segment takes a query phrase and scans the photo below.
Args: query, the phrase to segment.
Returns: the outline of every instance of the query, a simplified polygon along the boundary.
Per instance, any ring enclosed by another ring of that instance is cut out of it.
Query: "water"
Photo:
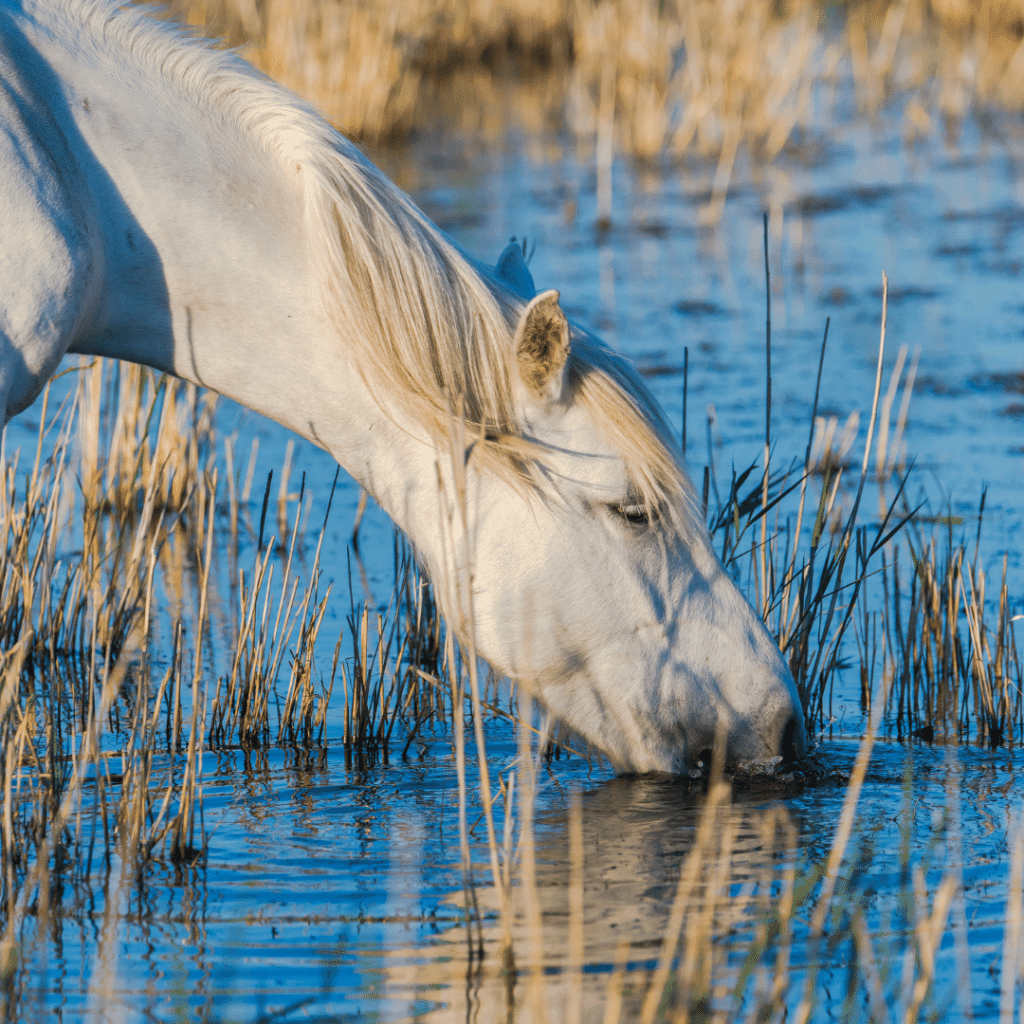
[[[993,560],[1007,550],[1018,566],[1024,518],[1024,300],[1024,188],[1019,170],[1024,153],[1020,132],[989,141],[970,123],[957,151],[948,151],[939,140],[908,151],[894,132],[862,125],[830,139],[827,151],[800,153],[737,184],[716,229],[701,227],[709,174],[635,174],[616,166],[612,231],[597,232],[593,171],[569,152],[550,163],[551,152],[517,139],[509,152],[476,161],[415,152],[417,197],[438,222],[475,255],[496,255],[513,234],[537,244],[531,268],[538,287],[558,287],[569,315],[599,332],[638,363],[675,423],[681,423],[683,347],[690,348],[688,448],[695,477],[707,461],[704,424],[707,403],[715,406],[715,460],[721,477],[759,457],[763,449],[765,396],[765,297],[762,210],[771,210],[773,437],[783,460],[804,455],[825,317],[832,317],[819,411],[845,419],[855,409],[862,411],[856,455],[859,463],[871,405],[879,338],[882,272],[890,276],[885,387],[901,345],[921,354],[906,436],[907,454],[915,460],[914,484],[927,492],[934,513],[976,514],[982,489],[987,486],[986,519]],[[471,196],[481,197],[471,218],[464,211]]]
[[[909,151],[888,127],[858,127],[738,180],[717,228],[700,225],[710,172],[637,173],[616,165],[612,228],[597,231],[590,159],[553,141],[511,137],[503,148],[439,136],[379,157],[442,226],[473,254],[495,258],[513,234],[537,243],[531,270],[539,287],[559,287],[566,310],[638,362],[675,423],[681,424],[683,347],[689,347],[688,456],[696,477],[712,456],[721,489],[731,471],[760,458],[764,441],[765,319],[761,210],[771,209],[773,437],[781,461],[804,455],[824,318],[831,317],[820,412],[843,420],[862,410],[855,459],[863,446],[877,356],[882,271],[890,278],[885,388],[901,344],[921,354],[905,440],[915,465],[911,489],[927,496],[932,515],[954,514],[972,533],[980,495],[987,488],[983,554],[988,570],[1009,558],[1011,602],[1024,605],[1024,298],[1024,199],[1019,131],[993,141],[970,123],[956,151],[934,142]],[[507,979],[471,969],[462,899],[456,774],[449,736],[425,737],[405,760],[358,770],[345,765],[335,712],[327,746],[312,753],[282,749],[206,754],[203,769],[208,858],[191,868],[156,863],[141,880],[98,873],[95,889],[68,897],[57,928],[25,968],[40,1016],[71,1022],[104,1010],[109,1020],[489,1020],[505,1010]],[[1012,825],[1020,806],[1020,753],[881,743],[862,794],[845,905],[861,909],[891,992],[913,924],[911,864],[921,865],[930,899],[948,869],[963,876],[937,956],[937,984],[926,1008],[954,1020],[970,1007],[979,1019],[997,1018]],[[692,846],[703,800],[699,783],[620,778],[570,758],[545,768],[537,805],[538,883],[552,968],[548,995],[556,1020],[567,990],[558,969],[566,963],[569,793],[583,794],[585,953],[584,1008],[598,1013],[624,934],[628,977],[645,979],[656,963],[681,865]],[[733,809],[722,814],[737,836],[727,875],[733,893],[762,869],[792,865],[801,879],[828,856],[856,746],[846,738],[822,746],[813,778],[738,791]],[[256,516],[266,470],[281,465],[286,438],[277,428],[225,402],[218,416],[222,435],[237,433],[238,462],[259,436],[260,458],[250,513]],[[337,588],[328,621],[339,629],[349,606],[345,548],[359,491],[344,480],[329,527],[325,562]],[[360,534],[372,604],[387,602],[391,565],[390,532],[372,509]],[[820,954],[818,1021],[840,1014],[853,939]],[[499,923],[485,892],[487,853],[475,786],[469,785],[471,843],[484,917],[477,941],[496,951]],[[291,490],[305,471],[314,521],[322,514],[334,473],[329,458],[299,444]],[[760,837],[760,814],[781,806],[794,832],[773,861]],[[806,969],[808,906],[797,918],[791,1002],[799,997]],[[507,778],[516,754],[512,736],[491,725],[492,772]],[[860,734],[856,679],[850,679],[839,733]],[[30,446],[37,408],[11,426],[6,444]],[[736,950],[755,933],[756,915],[747,911],[735,922]]]
[[[505,1003],[506,981],[492,971],[467,983],[467,932],[462,911],[455,773],[444,744],[431,744],[409,763],[352,772],[336,747],[309,756],[278,750],[247,758],[239,752],[207,757],[205,814],[213,835],[206,864],[176,872],[158,864],[141,879],[87,894],[62,922],[61,937],[35,965],[40,1007],[68,1022],[102,1006],[111,1020],[463,1020],[467,998],[484,1020]],[[871,765],[852,847],[861,868],[851,881],[850,903],[863,913],[882,955],[890,942],[901,954],[912,925],[905,918],[911,864],[921,865],[930,895],[951,866],[963,878],[938,955],[938,981],[931,1007],[948,1009],[952,1018],[969,1005],[980,1020],[997,1017],[1005,903],[1008,813],[1019,801],[1021,755],[881,745]],[[548,956],[555,968],[565,964],[568,797],[574,789],[583,792],[584,880],[586,930],[584,1004],[592,1015],[604,1000],[620,941],[629,941],[627,970],[638,979],[656,965],[680,869],[700,822],[701,789],[673,779],[610,778],[575,761],[543,772],[537,820],[538,885]],[[796,864],[798,880],[827,857],[856,745],[836,742],[821,757],[822,778],[815,785],[785,784],[739,792],[722,820],[737,830],[728,880],[734,893],[769,863],[759,817],[781,797],[793,832],[781,853]],[[849,941],[823,955],[819,982],[822,989],[842,993],[851,957]],[[115,900],[125,918],[108,947],[102,941],[106,899]],[[496,954],[500,930],[483,889],[483,942]],[[799,995],[806,964],[799,940],[807,912],[798,916],[793,989]],[[549,1000],[556,1020],[565,991],[559,976],[548,974]],[[731,941],[738,948],[755,924],[751,913],[734,922]],[[472,840],[479,878],[485,874],[486,849],[479,824]],[[497,743],[491,767],[508,772],[515,752]],[[469,822],[480,815],[473,798]]]

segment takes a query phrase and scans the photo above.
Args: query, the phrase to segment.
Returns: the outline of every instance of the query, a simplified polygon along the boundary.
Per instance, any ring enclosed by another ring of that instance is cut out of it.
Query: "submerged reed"
[[[627,826],[611,836],[599,808],[587,835],[587,812],[576,794],[570,796],[563,844],[538,838],[533,811],[547,740],[535,741],[530,697],[520,694],[519,755],[494,798],[478,732],[479,803],[489,824],[475,863],[467,838],[470,783],[463,704],[478,723],[488,711],[467,671],[449,670],[459,791],[464,930],[453,929],[413,971],[393,970],[390,982],[415,1002],[418,1020],[500,1019],[512,1022],[799,1022],[831,1016],[865,1022],[951,1019],[974,1005],[969,981],[956,995],[936,991],[941,946],[951,937],[962,985],[972,954],[953,907],[963,896],[957,787],[949,785],[942,824],[933,824],[930,849],[946,844],[946,862],[912,861],[909,843],[900,842],[900,886],[887,912],[879,911],[872,871],[891,872],[891,852],[874,849],[875,826],[858,812],[877,735],[886,724],[903,736],[922,713],[929,725],[915,734],[930,741],[941,708],[947,709],[948,737],[965,741],[973,719],[979,740],[1013,744],[1020,728],[1021,677],[1004,570],[997,608],[986,603],[976,537],[973,559],[951,541],[943,562],[906,501],[902,443],[914,373],[902,351],[882,398],[886,281],[875,391],[855,499],[845,511],[839,499],[846,452],[832,453],[815,415],[803,465],[772,476],[767,465],[746,495],[740,492],[756,466],[734,478],[726,501],[711,518],[724,562],[750,581],[754,597],[791,657],[811,722],[824,726],[834,683],[848,654],[845,633],[863,617],[871,575],[881,571],[884,646],[880,681],[875,678],[877,654],[857,635],[866,731],[849,775],[835,833],[826,852],[810,856],[798,846],[800,830],[784,804],[734,804],[734,788],[744,783],[724,775],[720,743],[694,810],[674,893],[651,919],[639,910],[646,893],[617,892],[644,845]],[[1020,944],[1024,818],[1006,830],[1012,854],[1002,944],[1001,1019],[1010,1024],[1024,1014]],[[865,526],[856,522],[866,483],[872,475],[879,488],[879,522]],[[908,545],[918,581],[907,595],[896,582],[900,540]],[[779,527],[786,497],[798,492],[795,522]],[[804,786],[803,776],[782,777],[782,792]],[[503,841],[489,815],[495,806],[503,811]],[[805,509],[817,507],[812,525],[803,527]],[[654,847],[664,856],[664,823]],[[905,814],[914,800],[908,773]],[[885,487],[896,480],[896,495],[886,502]],[[905,394],[893,419],[902,380]],[[772,534],[762,528],[774,511]]]
[[[636,812],[618,801],[602,808],[600,789],[584,798],[566,794],[567,809],[538,831],[534,810],[544,751],[526,727],[519,730],[520,754],[501,782],[502,841],[490,834],[473,854],[463,838],[464,892],[455,898],[465,921],[416,954],[413,967],[399,964],[388,970],[389,990],[416,1006],[416,1019],[425,1022],[470,1019],[528,1022],[777,1022],[832,1018],[869,1022],[955,1019],[975,1006],[969,979],[958,973],[959,992],[951,993],[949,959],[955,955],[959,971],[980,956],[968,947],[962,910],[964,884],[958,859],[959,788],[950,784],[940,825],[933,812],[929,849],[945,848],[945,861],[900,845],[896,892],[878,892],[878,878],[893,874],[893,850],[876,844],[877,823],[859,811],[887,690],[875,692],[872,722],[848,776],[834,837],[824,851],[801,848],[802,827],[768,787],[750,801],[724,773],[717,755],[708,774],[688,795],[680,782],[671,798],[644,793],[641,780],[628,780],[636,795]],[[1024,829],[1019,819],[1006,830],[1011,854],[1000,981],[1002,1021],[1019,1020],[1022,971],[1019,943]],[[680,851],[673,889],[646,891],[668,851]],[[473,787],[465,758],[458,760],[461,793]],[[460,836],[468,831],[467,800],[460,796]],[[671,825],[650,819],[656,805],[673,815]],[[912,816],[915,793],[908,786],[903,814]],[[608,831],[609,812],[623,817],[620,829]],[[779,792],[791,793],[808,783],[791,779]],[[836,786],[832,779],[818,782],[824,796]],[[474,715],[485,711],[467,690]],[[666,780],[650,780],[650,788],[667,787]]]
[[[228,747],[318,746],[327,739],[327,713],[343,636],[339,634],[331,675],[325,680],[317,669],[316,650],[331,591],[320,592],[322,529],[310,567],[298,572],[297,553],[305,534],[302,488],[293,522],[285,522],[287,546],[262,542],[263,524],[251,574],[240,568],[239,538],[246,535],[234,485],[226,508],[221,505],[212,399],[125,364],[108,368],[99,361],[83,366],[60,408],[52,413],[48,391],[42,401],[37,449],[28,471],[22,473],[20,451],[5,460],[0,501],[0,795],[0,1019],[20,1019],[22,955],[61,913],[66,894],[101,888],[109,902],[124,879],[140,878],[154,858],[185,866],[205,858],[207,839],[203,817],[203,753]],[[396,722],[404,745],[425,717],[439,714],[439,695],[413,669],[436,669],[439,629],[429,593],[406,548],[395,546],[399,584],[391,613],[403,636],[388,675],[395,694],[375,703],[388,657],[370,646],[366,626],[354,637],[354,674],[369,681],[364,693],[346,693],[346,720],[370,721],[373,728],[344,740],[362,758],[388,755]],[[212,604],[224,608],[217,560],[226,536],[231,538],[237,612],[228,673],[210,680],[207,656]]]
[[[1005,556],[997,600],[986,602],[986,572],[979,556],[984,504],[982,495],[972,552],[966,538],[955,542],[949,515],[943,544],[926,530],[925,501],[912,508],[907,498],[909,475],[903,441],[917,368],[917,356],[908,365],[905,347],[898,353],[886,391],[882,393],[888,282],[883,274],[883,297],[876,381],[859,473],[843,491],[851,466],[848,456],[858,433],[859,415],[852,414],[837,444],[835,422],[817,417],[819,395],[816,389],[804,461],[772,471],[770,436],[771,389],[768,385],[765,469],[753,465],[733,476],[725,498],[710,512],[709,527],[722,561],[747,590],[788,659],[802,699],[809,731],[822,734],[834,725],[833,698],[840,675],[855,666],[861,680],[860,709],[870,723],[873,698],[882,680],[893,680],[881,725],[896,736],[961,742],[973,739],[992,747],[1019,742],[1024,733],[1024,670],[1017,644]],[[874,523],[860,524],[862,500],[869,482],[878,488],[878,517]],[[710,445],[705,473],[705,509],[710,490],[719,495]],[[908,592],[900,577],[900,546],[904,544],[913,570]],[[819,390],[828,334],[826,323],[818,370]],[[849,650],[851,631],[857,655]],[[768,326],[770,367],[770,304]]]

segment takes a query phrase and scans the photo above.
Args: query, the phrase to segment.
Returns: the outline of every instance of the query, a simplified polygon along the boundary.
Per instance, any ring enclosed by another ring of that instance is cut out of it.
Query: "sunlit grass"
[[[469,909],[493,884],[497,930],[466,909],[481,950],[479,969],[506,1020],[584,1019],[588,928],[582,809],[571,815],[564,929],[546,920],[537,890],[533,817],[539,765],[551,738],[527,707],[499,712],[494,681],[476,678],[471,649],[456,647],[409,550],[395,540],[396,589],[384,612],[352,601],[342,630],[321,638],[336,589],[322,584],[320,531],[311,567],[300,574],[293,555],[311,529],[302,496],[288,520],[289,466],[268,529],[269,479],[258,525],[248,516],[256,452],[242,474],[229,440],[216,437],[212,397],[141,369],[96,362],[82,368],[66,409],[43,408],[37,452],[9,455],[0,484],[0,786],[3,804],[0,855],[0,998],[6,1020],[20,1014],[19,966],[61,912],[62,892],[89,888],[97,872],[130,877],[155,858],[188,865],[206,856],[201,756],[208,750],[342,745],[350,766],[400,758],[417,736],[434,731],[452,736],[461,773],[462,845]],[[707,158],[718,168],[708,215],[715,216],[743,151],[770,161],[815,129],[827,88],[849,73],[861,110],[876,114],[895,102],[908,140],[956,125],[974,103],[1024,109],[1024,43],[1017,5],[943,0],[847,5],[830,26],[812,2],[583,0],[564,6],[423,0],[407,4],[222,0],[222,4],[178,1],[171,8],[241,44],[256,63],[318,104],[347,132],[364,139],[398,138],[416,125],[424,100],[462,73],[551,77],[549,117],[607,165],[616,150],[644,160]],[[710,459],[706,503],[716,548],[763,615],[791,662],[813,732],[829,734],[837,681],[858,677],[867,728],[903,737],[1017,747],[1024,732],[1024,676],[1006,570],[994,581],[985,574],[976,533],[931,528],[906,501],[902,437],[913,374],[902,355],[877,404],[876,444],[855,452],[850,433],[809,413],[807,453],[778,454],[718,489]],[[920,868],[907,864],[904,931],[873,937],[856,903],[859,879],[846,853],[871,743],[855,769],[833,851],[822,864],[799,860],[793,821],[782,807],[750,812],[743,827],[764,837],[758,859],[738,847],[729,780],[715,768],[694,842],[685,855],[663,933],[632,969],[628,945],[597,990],[603,1020],[806,1020],[823,998],[813,979],[824,949],[851,948],[849,1019],[915,1019],[926,1009],[958,865],[928,891]],[[1000,997],[1010,1020],[1019,993],[1024,830],[1010,837],[1011,864]],[[486,722],[521,739],[517,781],[490,778],[486,759],[471,782],[465,732]],[[504,806],[505,836],[490,818],[485,872],[471,864],[464,807],[475,784],[486,809]],[[213,591],[232,619],[230,665],[214,678],[203,657]],[[852,490],[866,483],[879,494],[879,515],[868,520]],[[330,701],[341,701],[340,736],[327,733]],[[458,979],[450,971],[435,978],[458,1000]],[[228,556],[227,579],[215,570],[214,545]]]
[[[599,219],[610,210],[610,163],[615,152],[652,162],[708,161],[714,172],[704,219],[717,220],[738,164],[747,158],[763,164],[829,135],[842,123],[882,114],[895,120],[908,144],[938,134],[955,143],[959,126],[973,108],[1024,110],[1024,19],[1015,0],[868,0],[830,6],[807,0],[576,0],[563,4],[498,0],[409,0],[400,4],[371,0],[171,0],[171,13],[237,45],[261,68],[314,103],[351,137],[376,141],[407,137],[435,103],[478,131],[503,135],[506,125],[488,112],[503,105],[501,84],[511,79],[545,85],[524,92],[520,117],[529,129],[552,128],[590,151],[599,173]],[[834,101],[840,88],[856,97],[853,109]]]

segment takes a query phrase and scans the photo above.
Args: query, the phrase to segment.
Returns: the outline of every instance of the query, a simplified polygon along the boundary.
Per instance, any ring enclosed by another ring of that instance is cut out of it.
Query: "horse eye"
[[[614,511],[622,518],[628,522],[635,525],[646,525],[650,523],[652,519],[651,511],[648,506],[641,504],[621,504],[613,506]]]

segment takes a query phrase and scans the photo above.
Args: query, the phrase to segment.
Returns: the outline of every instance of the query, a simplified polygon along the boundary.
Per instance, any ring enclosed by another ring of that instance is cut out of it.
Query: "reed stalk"
[[[378,0],[173,0],[172,14],[241,46],[257,66],[313,102],[351,136],[376,142],[406,137],[436,106],[503,138],[505,124],[487,113],[502,101],[509,76],[525,83],[518,116],[529,127],[558,124],[594,155],[599,223],[611,223],[611,168],[616,152],[646,163],[699,162],[711,169],[711,195],[702,219],[717,222],[736,171],[745,159],[767,165],[823,133],[844,129],[844,109],[828,100],[841,86],[855,98],[852,117],[888,115],[910,145],[944,127],[949,139],[972,110],[1020,112],[1024,107],[1024,63],[1019,46],[1020,9],[1016,0],[874,0],[842,6],[828,18],[814,0],[579,0],[556,6],[507,0],[414,0],[395,7]]]

